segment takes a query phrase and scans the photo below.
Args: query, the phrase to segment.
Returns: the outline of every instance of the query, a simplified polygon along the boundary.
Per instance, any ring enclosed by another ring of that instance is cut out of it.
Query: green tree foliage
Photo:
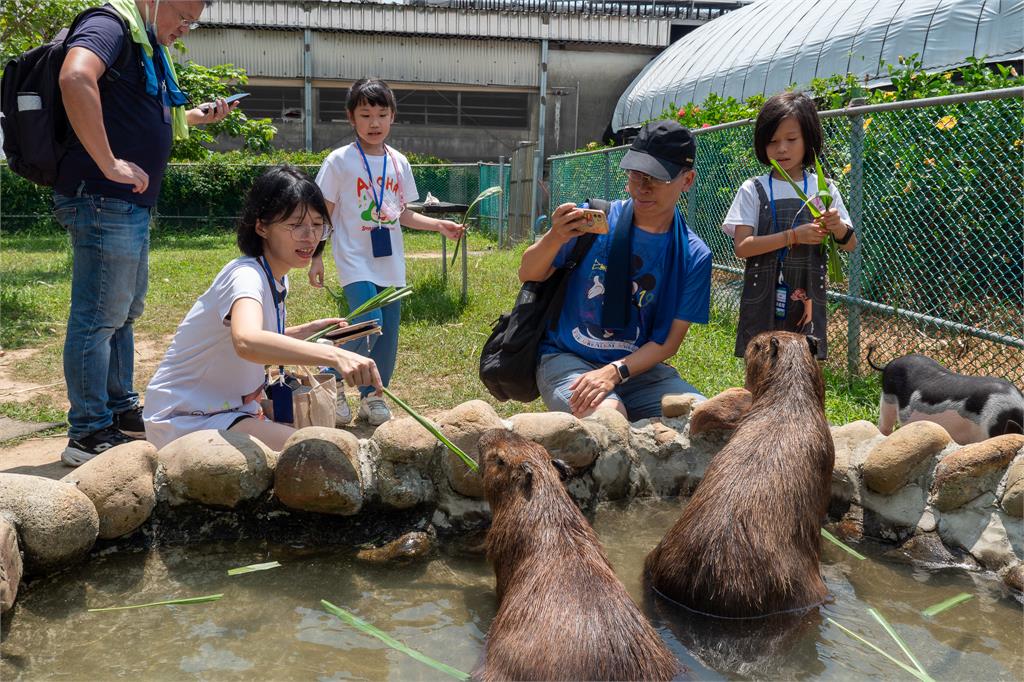
[[[1,0],[0,5],[0,73],[10,59],[29,49],[40,45],[52,39],[60,29],[69,26],[75,16],[84,9],[97,3],[93,0]]]

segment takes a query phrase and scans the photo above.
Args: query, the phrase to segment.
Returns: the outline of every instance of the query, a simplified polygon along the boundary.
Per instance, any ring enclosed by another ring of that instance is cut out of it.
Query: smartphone
[[[598,209],[582,208],[584,215],[584,224],[577,229],[584,232],[599,234],[607,234],[610,228],[605,213]]]
[[[237,93],[224,98],[227,105],[231,105],[232,103],[240,100],[245,97],[249,96],[250,93],[241,92],[243,93]],[[200,107],[200,109],[204,114],[208,112],[210,108],[208,105]]]
[[[374,320],[368,320],[363,322],[347,326],[328,333],[324,336],[336,345],[368,335],[381,334],[381,329],[378,323]]]

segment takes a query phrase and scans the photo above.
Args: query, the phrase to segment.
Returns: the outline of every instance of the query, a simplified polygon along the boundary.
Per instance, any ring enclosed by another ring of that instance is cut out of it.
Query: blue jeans
[[[398,336],[401,314],[401,305],[400,301],[348,320],[352,324],[375,319],[382,329],[382,335],[359,339],[344,345],[343,349],[374,359],[384,386],[388,387],[396,365],[398,346]],[[344,292],[350,310],[359,306],[386,288],[367,281],[359,281],[344,286]],[[375,389],[369,386],[360,386],[359,391],[361,398],[371,394]],[[340,382],[340,374],[331,368],[329,371],[337,376]]]
[[[661,416],[661,400],[664,395],[691,393],[704,398],[698,390],[681,378],[676,370],[667,364],[659,363],[644,373],[631,377],[627,382],[619,384],[605,398],[619,401],[624,405],[631,421]],[[569,388],[578,376],[601,367],[607,363],[592,363],[574,354],[568,353],[556,353],[542,356],[538,364],[536,379],[543,401],[550,411],[572,412],[569,403],[571,392]]]
[[[71,301],[63,359],[70,409],[68,415],[70,439],[80,438],[111,425],[114,416],[138,406],[138,394],[133,387],[134,353],[133,323],[142,313],[147,289],[150,209],[123,200],[85,194],[74,197],[54,194],[55,218],[69,233],[73,254]]]

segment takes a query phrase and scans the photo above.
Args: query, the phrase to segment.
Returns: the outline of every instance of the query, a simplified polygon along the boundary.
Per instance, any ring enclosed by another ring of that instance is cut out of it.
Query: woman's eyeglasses
[[[328,222],[321,225],[310,225],[306,224],[293,226],[289,225],[282,226],[289,231],[294,240],[306,239],[310,237],[314,237],[321,241],[325,241],[333,233],[333,227]]]

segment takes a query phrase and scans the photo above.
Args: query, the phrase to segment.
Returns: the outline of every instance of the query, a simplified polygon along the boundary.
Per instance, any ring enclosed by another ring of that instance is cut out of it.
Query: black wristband
[[[847,230],[841,239],[836,239],[836,243],[840,245],[844,245],[848,243],[854,234],[853,227],[847,226]]]

